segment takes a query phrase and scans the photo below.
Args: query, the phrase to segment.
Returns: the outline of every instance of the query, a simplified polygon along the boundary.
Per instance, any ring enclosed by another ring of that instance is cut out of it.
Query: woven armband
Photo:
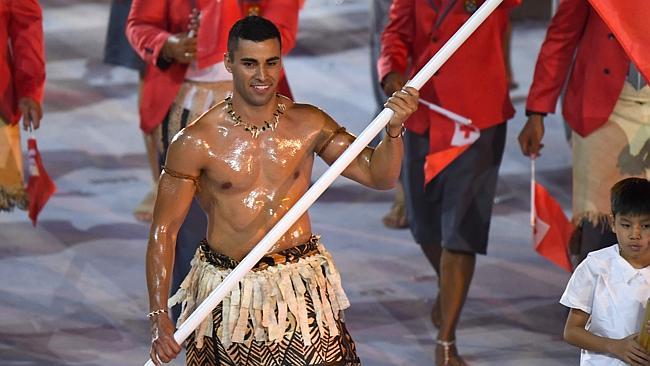
[[[163,171],[173,177],[179,179],[187,180],[191,180],[194,184],[198,186],[199,178],[181,173],[175,171],[163,166]]]
[[[346,128],[344,127],[339,127],[332,133],[324,144],[318,149],[317,154],[320,156],[323,151],[329,146],[336,136],[342,133],[346,133]]]

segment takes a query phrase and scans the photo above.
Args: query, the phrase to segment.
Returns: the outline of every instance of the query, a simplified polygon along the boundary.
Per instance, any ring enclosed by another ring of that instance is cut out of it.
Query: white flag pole
[[[420,97],[419,102],[427,107],[432,110],[454,121],[464,125],[472,125],[472,120],[444,108],[421,98]]]
[[[174,335],[175,340],[180,344],[190,335],[223,299],[255,265],[281,237],[307,210],[315,201],[384,127],[389,121],[393,114],[392,110],[385,107],[382,111],[342,154],[278,222],[257,245],[223,281],[197,308],[181,325]],[[503,0],[487,0],[450,39],[406,85],[419,90],[430,78],[483,22]],[[149,359],[144,366],[154,366],[153,362]]]
[[[536,213],[535,200],[535,185],[536,181],[535,174],[535,156],[531,156],[531,176],[530,191],[530,195],[531,199],[530,204],[531,209],[530,214],[530,223],[531,227],[535,227],[535,217]]]

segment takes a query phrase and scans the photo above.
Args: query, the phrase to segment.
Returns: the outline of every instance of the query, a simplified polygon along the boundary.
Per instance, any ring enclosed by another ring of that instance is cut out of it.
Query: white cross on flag
[[[480,137],[480,130],[474,126],[462,124],[455,121],[454,126],[455,130],[451,142],[451,146],[459,147],[460,146],[470,145]]]
[[[441,114],[448,118],[443,121],[437,122],[429,130],[429,153],[426,158],[424,167],[425,173],[425,185],[433,179],[454,160],[464,152],[474,142],[480,137],[480,129],[473,125],[471,120],[443,108],[427,101],[420,99],[420,103],[428,107],[428,112]]]

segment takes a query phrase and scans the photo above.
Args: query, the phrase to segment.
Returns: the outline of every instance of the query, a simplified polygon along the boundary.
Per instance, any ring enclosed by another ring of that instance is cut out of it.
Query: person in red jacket
[[[18,124],[22,116],[24,130],[39,128],[42,115],[41,104],[45,81],[45,63],[41,8],[36,0],[23,0],[19,1],[0,1],[0,56],[0,156],[6,156],[6,159],[0,159],[0,211],[9,211],[16,207],[25,209],[27,205],[27,197],[24,190],[22,157],[20,143],[20,128]]]
[[[507,71],[503,50],[510,9],[519,2],[506,0],[476,31],[420,90],[420,98],[471,119],[481,131],[480,138],[425,186],[425,160],[431,149],[430,141],[439,140],[439,123],[447,122],[443,116],[430,113],[422,104],[407,122],[405,137],[405,157],[402,168],[402,177],[406,199],[409,227],[416,242],[420,245],[439,277],[439,294],[432,310],[432,321],[439,329],[436,352],[436,365],[465,365],[454,344],[456,327],[472,279],[477,253],[486,254],[491,212],[499,168],[505,143],[506,121],[515,114],[509,97]],[[387,96],[401,88],[407,79],[421,69],[482,3],[474,1],[412,0],[394,0],[390,9],[389,22],[383,33],[381,55],[378,63],[379,79]]]
[[[244,15],[260,14],[272,21],[280,30],[284,55],[295,46],[298,20],[299,0],[230,1],[198,0],[164,0],[158,1],[134,0],[127,22],[127,38],[146,64],[140,102],[141,129],[146,133],[154,133],[159,144],[159,165],[164,165],[167,148],[178,131],[196,119],[213,105],[222,101],[232,90],[231,74],[225,69],[224,56],[227,49],[228,30]],[[206,236],[207,221],[198,203],[194,201],[178,235],[172,290],[175,291],[190,270],[190,262],[200,241]],[[287,95],[288,89],[285,78],[280,83],[279,93]],[[180,309],[176,307],[173,314],[177,318]]]
[[[520,134],[519,141],[523,154],[534,157],[540,153],[544,131],[544,115],[555,112],[555,106],[567,78],[569,78],[562,107],[564,117],[572,129],[573,169],[573,220],[578,225],[570,244],[571,251],[581,262],[589,252],[606,247],[617,241],[608,224],[610,211],[609,188],[627,176],[650,177],[650,164],[648,158],[650,151],[650,88],[614,34],[587,0],[562,0],[551,22],[539,54],[532,83],[526,105],[528,120]],[[645,53],[650,58],[650,50]]]

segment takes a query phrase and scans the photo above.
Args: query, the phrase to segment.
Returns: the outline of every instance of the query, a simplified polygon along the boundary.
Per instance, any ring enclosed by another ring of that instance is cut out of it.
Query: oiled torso
[[[208,218],[207,240],[213,249],[239,260],[249,252],[306,191],[309,187],[314,156],[314,148],[320,129],[319,123],[309,118],[301,123],[300,119],[310,115],[298,107],[289,106],[281,118],[276,130],[262,132],[256,139],[241,126],[234,126],[222,109],[218,106],[200,121],[204,156],[208,157],[201,172],[196,195]],[[305,213],[278,242],[273,250],[278,251],[306,242],[311,234],[309,217]]]

